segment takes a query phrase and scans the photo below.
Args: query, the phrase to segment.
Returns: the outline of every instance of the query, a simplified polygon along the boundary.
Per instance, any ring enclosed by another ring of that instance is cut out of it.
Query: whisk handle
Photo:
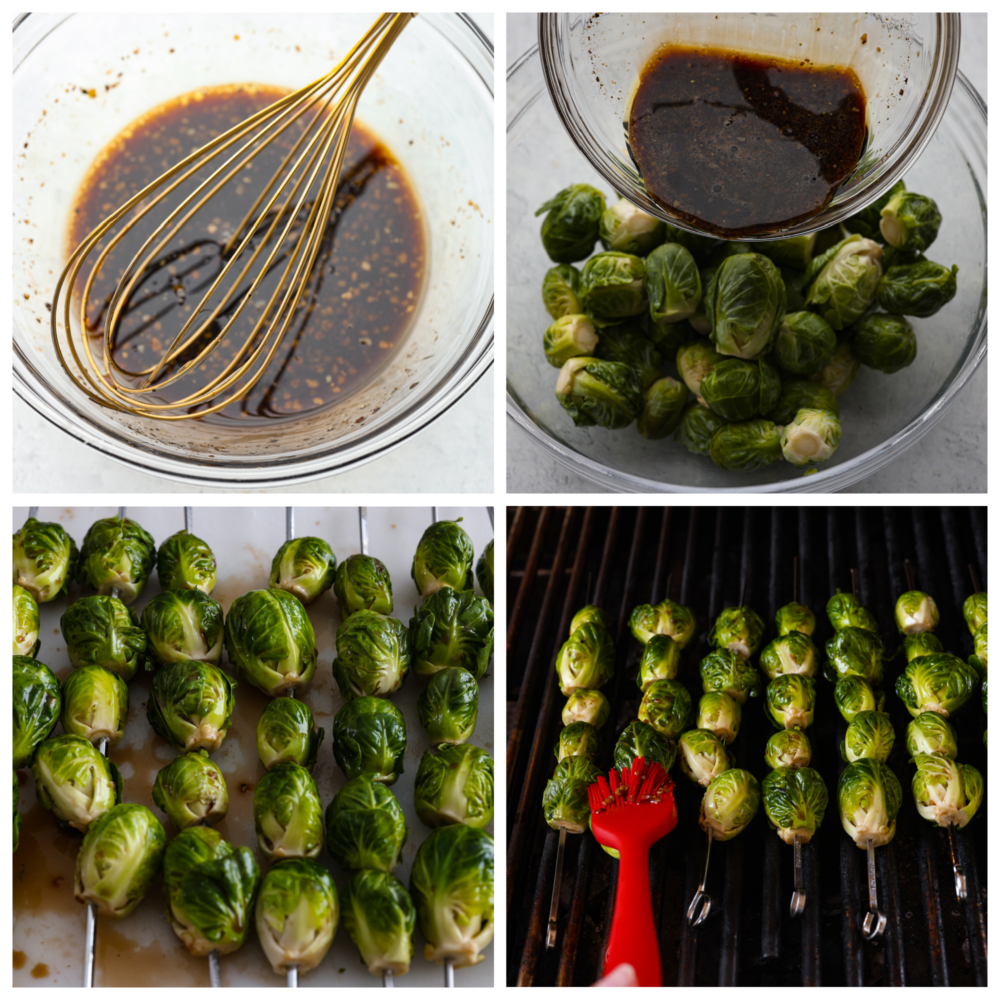
[[[658,938],[652,908],[649,878],[648,847],[621,850],[614,914],[604,965],[605,974],[624,962],[632,965],[636,972],[639,986],[662,986],[662,974]]]

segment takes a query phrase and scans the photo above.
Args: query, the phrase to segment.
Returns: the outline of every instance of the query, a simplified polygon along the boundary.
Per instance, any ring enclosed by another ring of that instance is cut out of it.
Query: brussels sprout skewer
[[[290,542],[294,537],[294,506],[286,506],[286,542]],[[298,967],[291,963],[286,970],[286,988],[298,988]],[[287,697],[294,699],[295,697],[294,688],[290,687],[285,692]]]

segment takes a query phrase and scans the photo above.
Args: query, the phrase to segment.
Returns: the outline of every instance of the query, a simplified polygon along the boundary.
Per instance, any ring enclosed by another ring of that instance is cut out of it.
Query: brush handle
[[[621,850],[614,913],[604,965],[605,974],[624,962],[631,964],[636,972],[639,986],[662,986],[662,974],[657,934],[653,915],[649,879],[648,847]]]

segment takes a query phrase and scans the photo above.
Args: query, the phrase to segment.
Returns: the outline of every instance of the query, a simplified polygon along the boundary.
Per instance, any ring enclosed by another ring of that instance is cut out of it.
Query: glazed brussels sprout
[[[373,870],[361,870],[353,873],[343,891],[343,920],[345,928],[371,974],[379,977],[386,971],[398,976],[408,972],[414,949],[415,908],[406,888],[393,876]]]
[[[447,957],[453,958],[456,968],[478,964],[483,958],[482,951],[493,939],[494,879],[494,840],[483,831],[459,823],[434,830],[417,851],[410,877],[410,894],[416,909],[418,922],[425,939],[424,958],[442,965]]]
[[[914,658],[906,666],[903,673],[897,678],[896,691],[913,717],[927,711],[937,712],[947,719],[975,695],[979,679],[975,669],[954,655],[946,653]]]
[[[710,731],[727,745],[733,742],[738,733],[741,720],[741,705],[730,696],[722,692],[712,692],[703,695],[699,700],[695,725],[697,729]]]
[[[657,680],[646,689],[639,707],[639,720],[652,726],[655,730],[668,739],[674,740],[684,731],[685,725],[690,718],[692,706],[690,695],[684,686],[674,680]]]
[[[222,655],[225,617],[221,605],[200,589],[164,591],[152,598],[143,609],[141,623],[146,640],[147,669],[150,665],[163,666],[183,660],[200,660],[218,665]]]
[[[261,851],[268,860],[288,858],[317,857],[323,844],[323,812],[317,787],[308,771],[297,764],[278,764],[265,773],[257,785],[254,796],[254,818],[257,841]]]
[[[984,783],[981,773],[970,765],[960,764],[948,757],[938,754],[918,754],[912,759],[917,769],[912,780],[912,790],[917,810],[922,817],[941,826],[953,825],[961,829],[973,818],[981,803],[984,792]]]
[[[235,700],[234,691],[236,683],[218,667],[199,661],[182,661],[160,669],[154,677],[151,693],[147,701],[147,717],[154,731],[177,748],[186,752],[203,749],[211,753],[219,749],[232,722]]]
[[[492,606],[494,598],[494,579],[493,568],[494,540],[490,539],[477,561],[476,568],[476,576],[484,595]]]
[[[600,730],[610,717],[610,704],[601,691],[580,688],[573,691],[568,698],[562,712],[561,718],[564,726],[568,726],[575,722],[585,722]]]
[[[448,667],[458,667],[468,670],[477,680],[485,675],[493,651],[494,631],[493,612],[487,599],[476,596],[472,590],[460,591],[445,587],[430,595],[416,611],[409,625],[413,669],[418,676],[427,678]]]
[[[311,681],[316,669],[317,649],[313,627],[300,601],[283,589],[252,590],[234,601],[225,620],[225,645],[229,661],[248,682],[272,698],[303,688]]]
[[[857,233],[869,239],[881,239],[880,227],[881,211],[896,194],[906,190],[904,182],[900,180],[871,204],[843,223],[844,229],[848,232]]]
[[[13,535],[13,582],[30,592],[38,603],[44,603],[68,593],[71,580],[75,577],[79,554],[75,542],[60,524],[53,522],[41,522],[34,518],[28,518],[20,530]]]
[[[168,538],[159,547],[156,558],[158,580],[163,590],[197,590],[209,596],[216,585],[217,567],[215,556],[207,543],[183,529]]]
[[[899,596],[895,606],[895,620],[900,632],[905,635],[923,632],[932,632],[938,625],[940,618],[939,612],[935,602],[930,595],[919,591],[908,591]]]
[[[676,758],[677,748],[673,741],[663,736],[649,724],[637,720],[628,724],[619,736],[613,752],[614,767],[619,770],[631,766],[637,758],[642,757],[649,762],[655,761],[661,765],[665,772],[669,772]]]
[[[895,741],[895,735],[888,713],[873,711],[866,711],[857,714],[848,727],[841,748],[841,755],[844,760],[850,762],[863,758],[872,758],[883,762],[887,760]]]
[[[669,635],[653,634],[643,650],[636,682],[641,691],[647,690],[651,684],[658,680],[668,680],[676,678],[679,666],[680,654],[680,647]]]
[[[222,821],[228,812],[229,804],[228,792],[224,776],[205,750],[199,750],[178,756],[158,772],[152,790],[153,801],[170,819],[179,831],[198,825],[212,826]]]
[[[903,649],[907,662],[918,657],[944,652],[942,642],[930,631],[921,631],[903,635]]]
[[[666,236],[665,225],[662,221],[644,212],[623,198],[603,211],[600,222],[600,238],[605,250],[622,252],[644,257],[663,243]]]
[[[701,385],[714,368],[727,359],[707,342],[696,341],[680,347],[676,356],[676,364],[681,377],[687,388],[696,396],[701,397]]]
[[[841,426],[839,418],[830,411],[823,409],[800,409],[794,419],[784,427],[781,436],[782,454],[786,461],[798,467],[811,466],[830,459],[838,447],[841,436]]]
[[[133,911],[143,899],[161,871],[166,844],[166,836],[162,826],[149,809],[139,804],[118,804],[105,811],[90,824],[77,855],[74,882],[74,897],[79,903],[95,905],[98,916],[119,920]]]
[[[782,369],[792,374],[804,376],[816,374],[829,364],[837,349],[837,338],[833,329],[823,318],[812,312],[800,311],[786,314],[776,335],[774,346],[774,359]]]
[[[582,833],[589,823],[590,811],[588,787],[602,775],[591,759],[585,756],[571,756],[559,762],[543,793],[543,813],[548,825],[555,830],[565,829],[568,833]]]
[[[709,833],[714,840],[726,841],[734,838],[747,827],[759,809],[761,792],[759,782],[749,771],[733,768],[722,772],[710,781],[702,798],[699,822],[702,829]]]
[[[308,972],[320,964],[333,941],[339,917],[339,902],[336,887],[329,873],[320,864],[305,858],[280,860],[264,876],[256,899],[255,924],[262,948],[275,974],[285,975],[292,966],[300,973]]]
[[[316,729],[312,712],[304,702],[290,698],[272,699],[265,707],[258,721],[256,729],[256,746],[259,758],[266,769],[285,763],[294,763],[305,768],[311,772],[315,765],[319,748],[326,734],[323,728]]]
[[[646,268],[643,259],[634,255],[612,251],[595,254],[582,266],[580,282],[580,299],[584,312],[593,318],[597,326],[613,324],[644,312],[647,307],[647,295],[643,284]]]
[[[695,633],[696,619],[691,609],[668,599],[665,599],[657,605],[640,605],[634,609],[630,617],[630,628],[634,637],[641,643],[647,644],[654,634],[669,635],[682,651],[687,645]]]
[[[814,717],[816,700],[814,679],[798,674],[784,674],[769,682],[765,692],[765,705],[768,716],[776,728],[790,729],[795,728],[804,729],[811,725]]]
[[[747,660],[759,650],[764,631],[764,622],[752,608],[743,605],[722,610],[708,636],[710,644],[720,649],[732,650]]]
[[[795,632],[811,637],[815,630],[816,621],[813,613],[807,606],[792,601],[778,610],[775,619],[775,624],[779,637]]]
[[[64,732],[84,738],[97,747],[106,738],[110,750],[115,749],[121,741],[128,716],[129,705],[128,688],[122,677],[99,666],[91,665],[72,671],[63,682],[61,720]]]
[[[454,521],[439,521],[427,527],[418,544],[411,568],[411,576],[415,583],[419,594],[425,598],[444,587],[462,591],[472,589],[474,552],[471,540],[459,523]]]
[[[843,677],[836,681],[834,693],[835,704],[846,722],[851,723],[859,713],[871,711],[882,711],[884,704],[884,695],[881,691],[876,695],[873,691],[871,686],[863,677],[851,674]]]
[[[784,381],[776,404],[769,415],[776,424],[785,425],[791,422],[802,409],[818,409],[828,411],[835,415],[839,415],[839,405],[833,393],[826,387],[816,382],[805,379],[795,378]]]
[[[409,832],[400,806],[392,792],[383,784],[363,775],[350,781],[338,791],[326,811],[326,846],[336,863],[344,870],[372,869],[387,873],[394,872]]]
[[[872,686],[877,686],[882,681],[884,662],[884,653],[881,641],[876,633],[865,628],[849,626],[839,630],[826,644],[827,663],[824,672],[828,680],[836,681],[852,674],[862,677]]]
[[[739,423],[728,424],[718,429],[713,435],[709,444],[709,455],[718,467],[733,471],[753,471],[764,467],[781,457],[781,429],[772,422],[758,419]]]
[[[675,431],[680,423],[688,396],[688,388],[671,377],[663,377],[652,383],[645,392],[643,408],[637,419],[637,430],[644,437],[651,440],[659,440],[667,437]]]
[[[835,397],[842,395],[851,385],[856,377],[860,368],[860,361],[856,356],[849,341],[845,338],[839,344],[837,351],[829,364],[819,372],[809,378],[829,391]]]
[[[705,693],[716,691],[723,692],[729,695],[741,705],[745,704],[748,697],[756,697],[760,691],[759,677],[757,671],[750,662],[731,649],[723,649],[714,651],[702,660],[699,668]]]
[[[592,321],[588,316],[578,313],[565,314],[557,319],[546,329],[543,339],[543,346],[546,357],[551,365],[559,369],[572,358],[584,356],[593,356],[599,344],[599,339]]]
[[[955,760],[958,753],[957,735],[949,722],[942,716],[935,712],[924,712],[913,718],[907,726],[906,735],[906,748],[912,758],[920,754],[940,754]]]
[[[557,320],[564,316],[580,313],[579,286],[580,271],[570,264],[560,264],[548,269],[542,283],[542,299],[545,309],[553,319]]]
[[[19,835],[22,823],[22,816],[19,810],[19,792],[20,788],[16,769],[13,772],[13,851],[16,852],[19,844]]]
[[[584,624],[588,622],[592,622],[610,633],[610,621],[606,613],[599,607],[592,605],[586,605],[577,612],[573,617],[571,621],[569,631],[571,635],[574,632]]]
[[[67,734],[45,740],[38,748],[32,764],[32,769],[38,801],[55,815],[61,824],[86,833],[92,822],[122,799],[122,779],[115,764],[104,756],[85,738]]]
[[[705,312],[711,327],[711,338],[720,353],[747,359],[757,358],[768,350],[784,316],[787,304],[786,290],[778,267],[766,257],[757,253],[742,253],[727,257],[718,268],[705,292]]]
[[[913,363],[917,353],[917,340],[911,325],[900,315],[870,314],[858,323],[852,345],[854,355],[864,365],[891,375]]]
[[[567,757],[581,755],[596,760],[599,752],[599,734],[595,727],[585,722],[574,722],[560,731],[559,738],[554,750],[558,762]]]
[[[137,614],[122,601],[113,596],[92,596],[82,598],[70,605],[60,618],[60,627],[71,663],[74,667],[95,664],[120,675],[126,682],[131,680],[144,659],[147,647],[147,637]]]
[[[810,764],[812,751],[810,742],[804,731],[797,729],[783,729],[774,733],[768,740],[765,746],[765,760],[770,768],[805,768]]]
[[[555,263],[572,263],[586,259],[592,252],[599,235],[601,219],[606,207],[604,194],[589,185],[576,184],[563,189],[536,211],[535,216],[547,213],[541,227],[541,239],[547,254]]]
[[[13,686],[13,766],[15,770],[30,764],[37,748],[49,736],[60,716],[62,701],[59,681],[49,667],[37,660],[23,656],[12,656]]]
[[[974,654],[970,657],[969,662],[981,677],[985,679],[987,671],[988,661],[988,626],[985,622],[976,632],[973,637],[975,650]]]
[[[393,609],[392,586],[388,570],[380,560],[364,554],[353,554],[339,564],[335,574],[333,588],[340,605],[342,615],[346,618],[361,610],[366,610],[385,615],[391,614]]]
[[[575,630],[561,648],[557,656],[555,665],[561,692],[567,696],[579,689],[596,690],[613,677],[615,666],[615,645],[608,632],[601,625],[589,620]]]
[[[364,774],[387,785],[393,784],[402,773],[406,746],[406,726],[401,712],[388,700],[369,696],[357,699],[343,706],[335,715],[333,727],[333,751],[337,763],[349,780]]]
[[[963,616],[972,635],[982,626],[987,623],[987,592],[980,592],[969,596],[963,603]]]
[[[336,559],[331,547],[324,539],[308,536],[286,541],[279,549],[273,560],[269,577],[269,587],[290,593],[304,604],[309,604],[333,586],[337,567]]]
[[[926,251],[936,238],[941,222],[941,214],[935,201],[928,197],[904,190],[894,194],[881,210],[880,232],[886,242],[897,249],[919,251]]]
[[[370,611],[360,610],[346,618],[337,629],[336,644],[337,653],[332,666],[333,675],[345,702],[368,695],[386,697],[400,690],[410,666],[410,633],[399,620]],[[428,600],[440,605],[439,595],[445,599],[444,603],[466,596],[446,589]]]
[[[414,787],[414,808],[422,822],[429,827],[460,824],[479,829],[485,828],[493,818],[494,778],[494,766],[492,758],[485,750],[468,744],[443,746],[436,752],[429,749],[423,753],[416,775]]]
[[[877,621],[868,609],[852,594],[839,591],[827,601],[826,612],[831,625],[837,631],[850,627],[865,629],[877,635],[878,631]]]
[[[876,847],[887,845],[894,837],[897,817],[902,801],[902,788],[894,773],[885,763],[869,758],[863,758],[845,766],[838,783],[838,805],[842,826],[858,847],[865,850],[869,841]]]
[[[735,760],[725,748],[725,744],[712,732],[695,728],[684,733],[678,739],[677,748],[683,773],[692,781],[706,787],[716,777],[724,771],[734,766]]]
[[[633,369],[625,364],[578,356],[569,360],[562,366],[555,390],[557,399],[573,420],[576,426],[600,426],[609,429],[618,429],[628,426],[642,410],[644,399],[638,377]]]
[[[675,439],[693,453],[709,455],[711,438],[719,428],[728,422],[706,406],[694,403],[687,406],[682,412],[680,422],[674,435]]]
[[[774,369],[762,359],[759,364],[736,359],[726,359],[717,364],[701,383],[701,395],[710,408],[729,421],[746,420],[758,413],[766,413],[771,410],[777,401],[780,390],[780,382]]]
[[[646,337],[640,327],[632,322],[603,328],[594,353],[599,360],[624,364],[631,368],[636,376],[641,390],[645,392],[661,375],[662,356],[651,340]]]
[[[32,593],[15,583],[13,587],[12,602],[12,615],[13,633],[12,652],[14,656],[36,657],[40,647],[40,616],[37,603]]]
[[[675,323],[692,315],[701,301],[703,291],[699,271],[692,255],[689,250],[677,243],[665,243],[654,248],[646,259],[644,283],[649,305],[651,323],[657,326]]]
[[[888,313],[904,316],[930,317],[954,298],[957,290],[957,265],[950,268],[925,259],[909,264],[899,264],[889,267],[879,284],[876,295],[876,304]]]
[[[777,832],[781,840],[787,844],[808,843],[822,822],[828,803],[828,792],[820,774],[812,768],[803,767],[779,767],[772,771],[764,778],[761,788],[765,811],[770,824]]]
[[[221,955],[230,954],[241,947],[252,924],[251,912],[260,881],[260,870],[249,847],[234,849],[217,831],[198,825],[182,831],[168,843],[163,861],[163,888],[168,918],[173,930],[195,957],[204,957],[214,950]]]
[[[878,243],[853,233],[812,261],[807,270],[806,307],[817,313],[836,331],[842,330],[860,318],[867,310],[874,300],[878,283],[882,276],[882,248]]]
[[[771,681],[782,674],[800,674],[807,677],[813,677],[816,672],[816,655],[814,645],[809,635],[797,632],[789,632],[778,637],[766,646],[760,656],[760,668]]]
[[[153,567],[156,553],[154,539],[138,523],[128,518],[111,517],[96,521],[87,532],[82,545],[76,572],[76,581],[104,596],[114,593],[127,605],[131,605],[142,591]]]
[[[434,674],[428,685],[418,696],[417,707],[419,721],[427,734],[432,746],[465,743],[472,735],[476,725],[478,708],[478,685],[474,676],[466,670],[458,667],[449,667]]]

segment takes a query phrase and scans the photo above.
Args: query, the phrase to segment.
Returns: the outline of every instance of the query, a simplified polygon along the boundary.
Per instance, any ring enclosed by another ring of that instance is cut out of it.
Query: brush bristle
[[[659,802],[672,789],[672,783],[667,773],[658,762],[648,762],[642,756],[633,762],[632,766],[621,769],[620,773],[614,769],[610,770],[607,781],[602,775],[588,788],[591,812],[602,812],[608,809]]]

